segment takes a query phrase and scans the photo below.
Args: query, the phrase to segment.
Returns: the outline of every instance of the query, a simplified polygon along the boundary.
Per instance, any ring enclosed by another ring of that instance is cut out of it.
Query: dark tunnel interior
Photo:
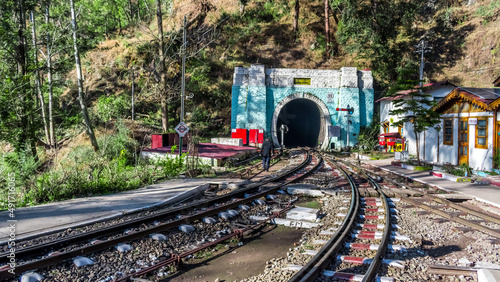
[[[281,110],[278,117],[277,130],[278,139],[281,145],[281,133],[280,129],[282,124],[287,125],[289,130],[284,137],[284,145],[288,148],[303,146],[315,147],[318,143],[321,121],[319,108],[313,101],[306,99],[296,99],[287,103]]]

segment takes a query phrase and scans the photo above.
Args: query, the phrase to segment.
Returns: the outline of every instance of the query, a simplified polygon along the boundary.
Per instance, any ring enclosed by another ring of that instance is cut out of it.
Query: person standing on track
[[[269,138],[270,137],[266,137],[261,149],[261,153],[263,164],[263,170],[269,171],[270,161],[271,156],[274,154],[274,147],[272,143]]]

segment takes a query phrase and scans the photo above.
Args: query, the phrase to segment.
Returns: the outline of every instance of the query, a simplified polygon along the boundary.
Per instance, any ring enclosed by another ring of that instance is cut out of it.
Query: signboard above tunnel
[[[311,85],[311,79],[309,78],[294,78],[294,85]]]
[[[285,145],[296,146],[318,146],[323,149],[330,148],[330,144],[335,143],[335,148],[341,148],[347,146],[347,121],[346,116],[335,111],[336,108],[344,108],[348,105],[352,106],[354,111],[351,117],[349,145],[356,145],[360,126],[371,124],[373,113],[373,80],[371,71],[367,70],[359,71],[353,67],[344,67],[339,70],[283,69],[267,68],[263,65],[252,65],[248,67],[236,67],[233,80],[231,124],[231,128],[265,128],[266,135],[272,138],[276,146],[282,142],[279,130],[281,124],[287,125],[290,129],[284,136]],[[328,126],[337,126],[341,128],[340,137],[328,137]]]

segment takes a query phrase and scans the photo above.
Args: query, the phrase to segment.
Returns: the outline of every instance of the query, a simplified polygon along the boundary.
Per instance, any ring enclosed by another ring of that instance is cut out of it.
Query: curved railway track
[[[349,209],[345,216],[343,221],[329,240],[316,254],[316,255],[293,276],[289,281],[313,281],[322,275],[336,279],[343,279],[361,281],[373,281],[377,275],[383,261],[383,257],[387,250],[391,233],[391,219],[389,201],[376,182],[370,177],[366,175],[367,179],[380,196],[380,202],[373,198],[361,198],[357,184],[353,177],[346,172],[340,165],[334,165],[346,176],[351,188],[351,196]],[[377,250],[375,254],[372,258],[367,258],[341,255],[343,249],[373,249],[375,245],[355,243],[358,239],[376,239],[379,232],[374,231],[362,230],[380,227],[380,224],[376,225],[364,223],[359,223],[359,220],[381,219],[382,217],[384,221],[380,245],[376,246]],[[369,261],[370,265],[364,274],[356,273],[349,273],[331,270],[337,260],[358,264],[362,264]],[[371,205],[376,207],[380,204],[383,208],[384,216],[362,215],[360,211],[369,212],[381,212],[378,208],[374,209],[366,208],[366,206]],[[349,243],[345,242],[351,238],[359,238]],[[363,228],[361,230],[355,230],[355,226]],[[333,166],[332,162],[326,161],[331,166]],[[385,280],[391,281],[387,277]]]
[[[180,225],[195,221],[220,212],[243,205],[265,196],[278,190],[279,188],[306,177],[322,164],[317,160],[315,165],[311,167],[311,163],[314,158],[308,151],[302,162],[293,168],[270,179],[249,185],[236,191],[194,204],[156,214],[143,218],[126,222],[105,228],[61,239],[56,241],[17,250],[15,255],[19,259],[29,259],[51,251],[57,251],[38,259],[29,261],[16,267],[16,272],[21,273],[54,265],[75,257],[90,254],[114,247],[118,244],[132,241],[156,233],[171,229]],[[202,207],[203,211],[165,223],[121,236],[101,241],[97,240],[95,244],[89,244],[64,252],[57,252],[62,248],[66,248],[71,245],[86,242],[92,239],[96,240],[127,229],[170,216],[188,213],[189,210]],[[0,273],[0,280],[15,277],[4,268]],[[2,253],[0,259],[5,263],[7,258],[7,253]],[[271,187],[262,188],[263,186],[274,182]],[[238,230],[238,234],[245,230]],[[179,259],[180,255],[174,255]]]
[[[258,228],[274,218],[282,215],[289,211],[291,208],[289,203],[286,208],[276,213],[264,220],[254,225],[241,229],[235,229],[234,232],[220,239],[184,253],[175,255],[171,258],[153,266],[145,268],[138,272],[126,276],[117,280],[121,282],[126,281],[131,281],[135,277],[140,277],[156,271],[161,268],[171,264],[179,264],[183,258],[185,258],[197,252],[210,248],[235,236],[241,236],[245,233]],[[256,199],[267,196],[271,193],[276,191],[283,187],[305,178],[312,174],[322,165],[323,161],[321,157],[317,157],[313,155],[308,155],[305,161],[309,163],[304,171],[299,172],[294,175],[294,177],[283,182],[274,187],[270,190],[267,190],[252,196],[246,199]]]

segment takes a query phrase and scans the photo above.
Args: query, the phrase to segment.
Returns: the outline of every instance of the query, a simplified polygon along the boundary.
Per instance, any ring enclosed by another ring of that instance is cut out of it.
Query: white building
[[[390,115],[390,111],[394,109],[394,100],[402,98],[412,92],[419,91],[417,87],[416,89],[398,92],[399,96],[389,97],[383,97],[375,102],[380,102],[380,117],[381,127],[380,132],[381,134],[388,133],[400,133],[401,137],[405,138],[406,146],[406,150],[408,150],[411,155],[416,155],[415,135],[414,133],[412,124],[406,124],[402,127],[393,126],[393,124],[402,118],[394,115]],[[424,86],[424,92],[432,97],[435,101],[439,101],[452,91],[456,86],[446,81],[438,82],[426,84]],[[421,145],[420,150],[421,159],[424,160],[424,155],[429,158],[437,152],[433,152],[431,148],[427,148],[424,144],[429,143],[437,143],[437,137],[436,130],[430,129],[425,132],[422,132],[419,139]]]
[[[420,159],[428,162],[441,164],[448,163],[455,165],[466,164],[474,169],[490,171],[493,167],[493,162],[492,158],[496,150],[500,148],[500,115],[498,111],[500,107],[500,88],[477,88],[455,87],[448,83],[439,83],[439,85],[432,85],[432,90],[427,91],[438,102],[434,109],[440,114],[441,120],[439,133],[434,127],[420,134]],[[408,123],[402,128],[395,128],[389,125],[399,119],[388,114],[393,107],[392,102],[393,98],[381,98],[381,121],[387,125],[380,131],[395,132],[400,131],[402,136],[407,139],[409,154],[416,154],[415,140],[412,125]],[[500,78],[495,81],[500,81]]]

